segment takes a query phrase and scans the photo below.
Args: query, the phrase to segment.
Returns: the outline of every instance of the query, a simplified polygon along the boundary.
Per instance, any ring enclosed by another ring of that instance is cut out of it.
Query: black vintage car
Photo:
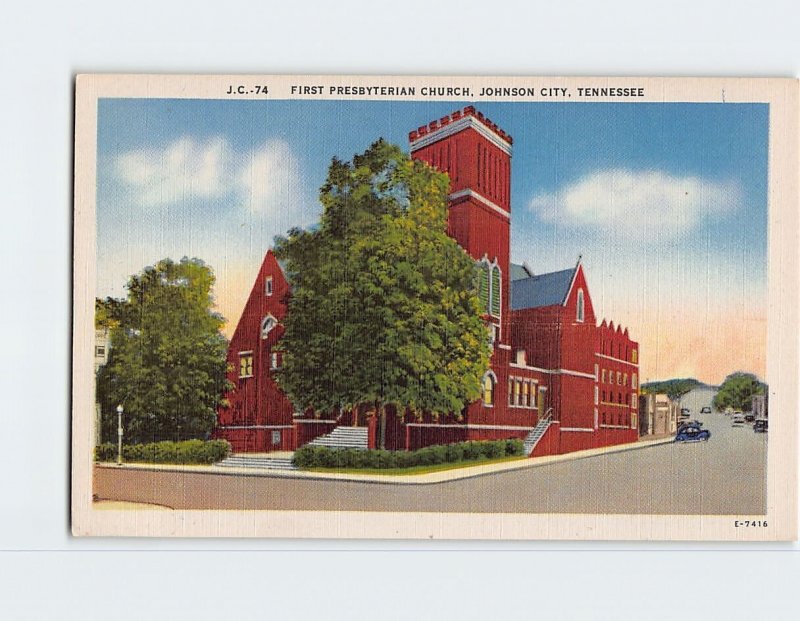
[[[754,432],[758,432],[767,433],[768,431],[768,419],[757,419],[754,423],[753,428]]]

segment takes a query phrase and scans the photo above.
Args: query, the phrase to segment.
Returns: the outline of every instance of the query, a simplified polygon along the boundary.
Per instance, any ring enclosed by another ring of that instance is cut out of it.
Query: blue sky
[[[514,137],[512,168],[512,259],[527,262],[536,273],[569,267],[582,254],[596,311],[647,337],[665,363],[653,362],[653,378],[707,367],[698,361],[681,368],[680,360],[697,356],[687,349],[663,358],[670,339],[664,335],[677,323],[752,321],[752,330],[765,336],[764,319],[751,300],[766,295],[768,106],[755,104],[559,103],[479,103],[475,106]],[[98,295],[123,295],[126,277],[163,257],[199,256],[213,266],[218,276],[217,299],[225,315],[235,324],[259,261],[275,236],[295,225],[308,225],[319,216],[316,194],[333,156],[348,159],[381,136],[406,148],[408,131],[464,106],[463,102],[252,101],[105,99],[98,104]],[[754,360],[761,336],[743,344],[741,367],[761,371],[763,364]]]

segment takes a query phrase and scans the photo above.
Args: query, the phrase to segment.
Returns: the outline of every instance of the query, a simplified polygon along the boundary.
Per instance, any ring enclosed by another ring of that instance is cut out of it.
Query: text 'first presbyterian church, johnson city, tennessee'
[[[510,188],[512,137],[470,106],[409,133],[411,155],[450,175],[448,232],[478,263],[482,280],[481,298],[492,345],[491,365],[482,379],[482,398],[465,407],[461,416],[388,416],[384,441],[387,449],[400,450],[467,440],[521,438],[531,456],[549,455],[636,441],[638,437],[638,345],[624,328],[604,320],[598,325],[582,263],[557,272],[538,274],[526,264],[510,262]],[[280,265],[270,249],[263,261],[229,346],[229,379],[235,387],[225,395],[228,407],[220,408],[214,437],[228,439],[235,452],[261,452],[293,450],[340,427],[362,426],[368,448],[379,446],[377,419],[364,410],[316,416],[296,411],[272,377],[281,364],[280,341],[289,285]]]

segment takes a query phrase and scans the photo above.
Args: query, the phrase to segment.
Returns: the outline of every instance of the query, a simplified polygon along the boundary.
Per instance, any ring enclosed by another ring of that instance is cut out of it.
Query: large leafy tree
[[[129,279],[127,300],[105,299],[96,303],[97,322],[110,328],[111,347],[109,361],[98,373],[98,395],[101,405],[101,431],[104,441],[113,440],[116,432],[116,406],[123,404],[126,443],[204,438],[215,425],[215,408],[225,387],[227,341],[220,331],[225,321],[213,308],[212,288],[215,280],[212,270],[200,260],[184,258],[178,263],[165,259]]]
[[[382,438],[387,404],[401,411],[460,414],[465,404],[479,397],[481,377],[488,367],[490,349],[475,286],[475,263],[446,232],[449,178],[421,162],[412,160],[397,147],[380,140],[348,163],[334,158],[320,195],[323,211],[319,225],[310,230],[292,230],[287,237],[276,240],[276,252],[285,262],[292,289],[282,342],[285,354],[279,378],[282,387],[295,404],[318,411],[342,410],[369,403],[381,416]]]
[[[729,407],[737,410],[748,411],[752,411],[752,399],[753,395],[764,394],[766,390],[766,384],[760,381],[757,376],[749,373],[737,372],[726,377],[714,398],[713,403],[714,407],[719,410],[724,410]]]

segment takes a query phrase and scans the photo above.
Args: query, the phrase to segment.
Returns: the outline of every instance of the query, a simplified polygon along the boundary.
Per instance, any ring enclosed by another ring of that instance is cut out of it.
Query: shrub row
[[[205,441],[197,439],[177,442],[165,441],[148,444],[124,445],[122,452],[123,461],[130,462],[160,463],[165,464],[209,464],[217,462],[228,456],[231,451],[231,444],[225,440],[215,440]],[[109,443],[99,445],[95,449],[95,461],[115,461],[117,457],[117,446]]]
[[[471,441],[445,445],[435,445],[412,451],[337,449],[320,446],[305,445],[294,452],[294,464],[300,468],[330,467],[328,468],[373,469],[408,468],[412,467],[486,459],[492,459],[523,454],[523,441],[518,439],[490,441]]]

